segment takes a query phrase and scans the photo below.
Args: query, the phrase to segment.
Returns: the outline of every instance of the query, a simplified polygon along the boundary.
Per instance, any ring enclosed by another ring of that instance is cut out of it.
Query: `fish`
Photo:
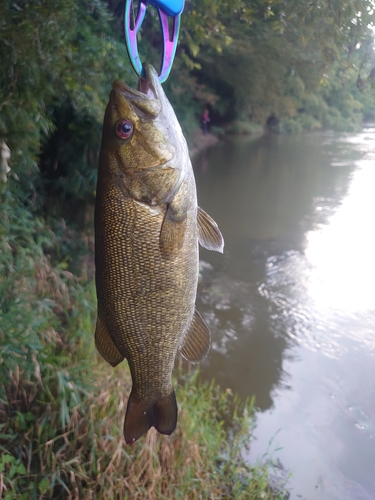
[[[100,355],[114,367],[126,359],[130,368],[132,387],[128,401],[124,424],[124,435],[127,445],[132,444],[154,426],[159,433],[169,435],[176,429],[178,408],[171,378],[177,352],[192,363],[200,363],[206,356],[210,347],[210,333],[204,321],[195,308],[199,269],[199,257],[198,244],[207,249],[223,252],[224,240],[216,222],[198,205],[195,179],[186,141],[175,113],[162,88],[156,71],[150,64],[144,64],[145,77],[139,79],[137,91],[117,79],[113,84],[104,118],[99,162],[94,221],[95,229],[95,246],[96,284],[98,312],[95,333],[95,345]]]

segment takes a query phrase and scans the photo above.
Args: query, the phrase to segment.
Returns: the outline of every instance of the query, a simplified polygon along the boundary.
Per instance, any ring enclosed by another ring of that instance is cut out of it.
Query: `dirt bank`
[[[193,132],[189,138],[189,147],[190,157],[192,157],[202,150],[212,146],[218,142],[218,138],[208,132],[205,136],[200,130],[196,130],[198,131]]]

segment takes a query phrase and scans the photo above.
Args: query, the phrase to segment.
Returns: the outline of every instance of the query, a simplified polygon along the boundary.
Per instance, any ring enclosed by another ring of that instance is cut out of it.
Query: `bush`
[[[7,0],[0,3],[1,32],[0,37],[0,87],[1,91],[0,114],[0,142],[4,139],[11,151],[10,166],[20,179],[20,188],[33,199],[35,206],[43,205],[41,183],[46,182],[50,192],[63,198],[67,193],[82,197],[92,193],[95,182],[97,155],[100,144],[100,133],[103,114],[112,82],[115,77],[130,78],[131,73],[124,44],[117,41],[116,32],[111,26],[111,17],[104,3],[100,1],[42,0],[36,3],[26,0],[16,3]],[[40,158],[42,146],[48,155]],[[39,167],[41,162],[43,178],[40,177]]]
[[[300,113],[291,118],[285,118],[280,120],[275,126],[274,131],[281,134],[298,134],[307,131],[315,130],[321,128],[321,123],[319,122],[311,116],[304,113]]]
[[[260,133],[263,131],[263,127],[256,123],[249,121],[240,121],[239,120],[232,122],[227,128],[227,132],[240,135],[251,135]]]
[[[360,121],[351,117],[344,117],[337,108],[329,107],[325,115],[323,120],[323,124],[325,128],[339,132],[357,132],[361,130],[361,126]]]
[[[2,215],[0,226],[1,250],[0,255],[0,378],[5,381],[0,387],[0,396],[3,415],[9,415],[9,412],[27,412],[36,405],[38,407],[52,404],[57,396],[56,389],[65,379],[70,387],[64,391],[66,401],[65,408],[60,415],[62,424],[68,420],[67,412],[77,403],[81,389],[81,378],[74,378],[74,353],[69,352],[69,347],[74,343],[83,343],[86,332],[81,329],[88,326],[86,320],[94,312],[94,307],[83,298],[84,292],[77,278],[67,271],[63,263],[53,266],[49,257],[44,254],[43,247],[47,247],[51,250],[58,242],[56,237],[42,219],[32,215],[28,209],[6,191],[1,197],[0,208]],[[74,340],[66,333],[73,323],[76,329]]]

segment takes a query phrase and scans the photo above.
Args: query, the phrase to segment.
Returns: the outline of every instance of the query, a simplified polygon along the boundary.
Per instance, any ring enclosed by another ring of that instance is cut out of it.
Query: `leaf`
[[[2,464],[11,463],[15,462],[15,457],[9,454],[5,454],[1,459]]]
[[[40,493],[43,494],[49,489],[50,483],[49,479],[46,477],[45,477],[39,482],[38,486]]]
[[[27,474],[25,473],[27,472],[25,467],[22,463],[17,467],[16,472],[21,475]]]
[[[12,464],[9,470],[8,475],[9,479],[12,479],[16,473],[17,471],[17,466],[14,464]]]

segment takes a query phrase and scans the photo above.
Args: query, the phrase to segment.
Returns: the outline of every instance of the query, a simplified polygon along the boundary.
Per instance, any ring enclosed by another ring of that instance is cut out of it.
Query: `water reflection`
[[[326,224],[307,234],[307,241],[306,256],[315,268],[315,277],[310,286],[310,294],[318,302],[320,307],[334,307],[351,311],[355,311],[375,308],[375,295],[373,291],[373,285],[375,281],[375,237],[374,230],[375,198],[374,194],[375,178],[374,158],[357,162],[357,169],[352,177],[350,189],[348,194],[335,214],[330,218]]]
[[[375,295],[372,290],[375,279],[375,243],[373,216],[375,212],[375,128],[369,127],[363,134],[338,136],[317,134],[295,137],[267,136],[250,141],[240,140],[220,145],[206,153],[203,170],[198,157],[195,165],[200,203],[219,223],[226,240],[225,257],[202,252],[202,258],[208,262],[203,272],[205,278],[199,296],[199,306],[213,334],[213,349],[203,368],[203,375],[210,379],[213,375],[224,387],[230,387],[244,397],[256,394],[257,405],[264,411],[259,416],[255,442],[251,448],[252,458],[262,455],[267,448],[270,437],[280,429],[278,440],[283,449],[279,453],[285,465],[294,471],[293,485],[295,498],[299,494],[310,499],[375,498],[375,362]]]
[[[224,272],[214,273],[212,268],[203,268],[204,285],[200,289],[198,308],[210,328],[212,336],[212,349],[210,354],[202,368],[203,375],[209,378],[213,376],[223,387],[229,387],[235,390],[244,399],[253,394],[257,394],[257,405],[265,409],[272,406],[271,392],[274,385],[278,385],[283,377],[282,372],[282,354],[287,344],[286,339],[282,337],[276,339],[269,328],[265,316],[259,313],[265,306],[263,299],[249,301],[249,297],[256,297],[256,287],[246,282],[232,279]],[[258,377],[261,372],[263,377]]]

